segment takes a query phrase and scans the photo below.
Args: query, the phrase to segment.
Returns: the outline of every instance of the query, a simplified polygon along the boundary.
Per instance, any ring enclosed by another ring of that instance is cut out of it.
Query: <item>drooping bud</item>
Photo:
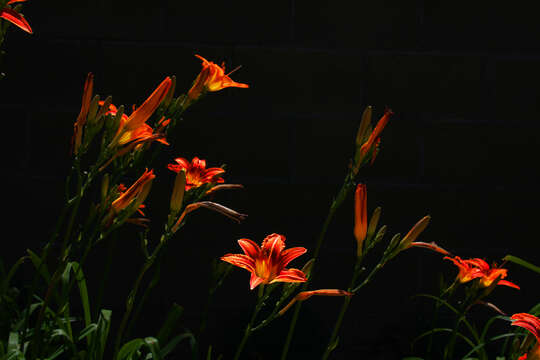
[[[318,290],[308,291],[304,291],[299,293],[282,309],[278,312],[278,316],[282,316],[296,301],[303,301],[315,295],[320,296],[347,296],[349,297],[355,294],[344,290],[334,289],[320,289]]]

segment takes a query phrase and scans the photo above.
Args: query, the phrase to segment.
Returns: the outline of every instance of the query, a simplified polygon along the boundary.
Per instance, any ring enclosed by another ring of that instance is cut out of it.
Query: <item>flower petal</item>
[[[273,233],[275,234],[268,235],[263,241],[261,248],[272,264],[276,264],[280,256],[282,251],[285,247],[285,236],[277,234]]]
[[[496,284],[499,285],[504,285],[510,287],[515,288],[519,290],[520,290],[520,287],[516,284],[506,280],[501,280]]]
[[[301,270],[293,268],[289,269],[284,269],[269,283],[280,282],[303,282],[307,281],[307,277],[306,276]]]
[[[253,241],[249,239],[244,238],[238,240],[239,245],[247,256],[253,259],[256,259],[259,255],[261,250],[259,246]]]
[[[284,268],[294,259],[302,255],[307,252],[307,249],[302,247],[294,247],[296,248],[292,248],[284,250],[281,254],[280,267]]]
[[[220,259],[227,262],[239,267],[243,268],[253,273],[254,271],[255,264],[253,260],[249,257],[245,255],[241,254],[227,254],[223,256]]]
[[[259,285],[264,282],[264,279],[263,279],[259,277],[254,273],[251,274],[250,283],[250,290],[252,290]]]
[[[20,14],[13,10],[8,8],[4,8],[0,10],[0,18],[3,18],[20,28],[25,31],[31,34],[33,33],[33,32],[29,24],[26,20],[22,14]]]

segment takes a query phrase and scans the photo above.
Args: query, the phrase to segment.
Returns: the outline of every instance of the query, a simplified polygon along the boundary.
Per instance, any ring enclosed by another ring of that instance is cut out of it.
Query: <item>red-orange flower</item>
[[[0,9],[0,18],[3,18],[8,21],[25,31],[32,34],[33,32],[29,24],[23,15],[6,6],[2,9]],[[23,2],[27,0],[9,0],[7,5],[17,2]]]
[[[462,260],[458,255],[453,258],[447,256],[443,258],[451,261],[458,267],[459,271],[457,277],[461,283],[464,283],[483,276],[482,270],[476,267],[471,264],[471,260]]]
[[[302,247],[297,247],[284,250],[285,246],[285,236],[277,234],[271,234],[266,237],[262,243],[261,247],[251,240],[247,239],[241,239],[237,241],[245,254],[227,254],[220,259],[245,269],[251,272],[250,289],[252,290],[259,285],[277,282],[304,282],[308,279],[301,270],[293,268],[288,269],[284,268],[294,259],[308,251]]]
[[[128,207],[133,205],[133,211],[140,209],[142,204],[146,198],[150,190],[152,182],[155,177],[153,170],[148,171],[147,168],[142,176],[130,187],[119,195],[118,198],[113,201],[111,205],[113,212],[117,214]]]
[[[540,319],[533,315],[526,313],[518,313],[511,316],[512,326],[518,326],[524,328],[530,332],[535,337],[537,341],[533,348],[526,354],[522,355],[519,360],[529,359],[527,360],[540,360]],[[530,354],[530,357],[526,356]]]
[[[142,105],[135,110],[133,112],[130,116],[121,118],[117,132],[112,142],[113,146],[126,144],[135,140],[148,139],[152,134],[152,129],[146,122],[158,107],[161,102],[167,94],[171,86],[172,81],[170,77],[166,77],[162,82],[146,100]],[[114,105],[113,108],[109,108],[109,111],[115,111]]]
[[[499,278],[497,285],[503,285],[518,289],[520,289],[519,286],[509,281],[503,280],[507,275],[507,269],[497,268],[495,265],[492,267],[482,259],[478,258],[463,260],[460,257],[456,256],[454,258],[446,257],[444,258],[452,261],[459,269],[458,278],[461,283],[467,282],[472,280],[478,278],[481,286],[484,287],[490,287],[494,281]]]
[[[175,159],[177,164],[168,164],[167,168],[177,173],[182,170],[186,170],[186,186],[185,190],[187,191],[194,187],[198,187],[207,183],[223,183],[224,179],[218,176],[226,171],[225,170],[217,167],[206,169],[206,161],[194,156],[191,163],[186,159],[180,157]]]
[[[199,55],[194,55],[202,61],[202,70],[195,80],[193,85],[188,93],[188,97],[190,100],[194,100],[200,97],[205,92],[215,92],[227,87],[249,88],[249,85],[233,81],[228,75],[224,73],[225,69],[223,63],[221,67],[214,63],[208,61]]]
[[[524,328],[530,332],[534,335],[538,342],[540,342],[540,319],[533,315],[526,313],[516,313],[510,317],[513,326],[518,326]]]

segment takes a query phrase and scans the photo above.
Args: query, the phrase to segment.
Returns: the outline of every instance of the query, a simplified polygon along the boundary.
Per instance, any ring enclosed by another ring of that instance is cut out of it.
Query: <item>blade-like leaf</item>
[[[540,267],[526,261],[518,257],[511,255],[506,255],[503,259],[503,261],[509,261],[519,265],[537,273],[540,274]]]
[[[160,344],[164,344],[169,338],[171,333],[174,331],[179,319],[183,312],[183,307],[175,303],[174,303],[171,308],[163,325],[158,333],[157,338]]]

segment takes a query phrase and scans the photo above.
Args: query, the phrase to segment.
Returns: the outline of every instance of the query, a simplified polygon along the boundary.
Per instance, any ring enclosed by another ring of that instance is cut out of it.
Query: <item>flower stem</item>
[[[348,173],[342,186],[337,196],[331,205],[316,244],[313,256],[314,261],[311,272],[311,275],[308,279],[302,286],[301,291],[307,290],[309,282],[313,277],[316,260],[318,256],[329,226],[337,210],[354,187],[353,173]],[[294,311],[289,328],[280,359],[284,360],[286,359],[295,329],[299,314],[302,302],[297,302],[295,306]]]
[[[258,300],[249,322],[245,329],[243,337],[237,349],[233,360],[238,360],[252,331],[252,327],[257,316],[264,303],[265,298],[264,293],[264,284],[260,284],[258,292]]]

